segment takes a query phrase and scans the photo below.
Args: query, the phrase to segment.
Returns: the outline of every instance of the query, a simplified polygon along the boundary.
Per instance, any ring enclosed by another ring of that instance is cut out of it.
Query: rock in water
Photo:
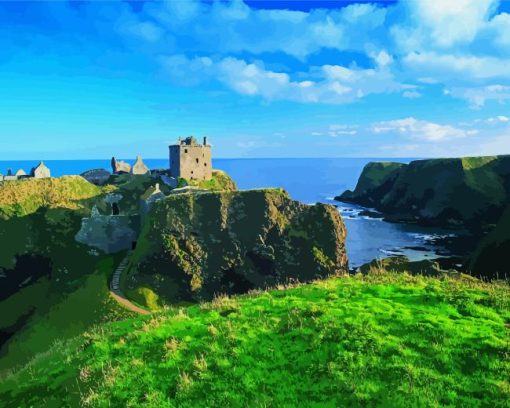
[[[149,168],[144,164],[141,156],[137,156],[136,162],[135,163],[131,169],[131,173],[135,175],[142,175],[149,174],[150,172]]]
[[[348,264],[345,248],[346,229],[338,211],[332,206],[323,204],[305,205],[291,199],[285,191],[279,189],[175,194],[156,202],[145,220],[137,247],[131,258],[131,264],[135,266],[136,272],[133,277],[140,282],[158,276],[167,282],[163,285],[156,284],[154,289],[172,286],[171,295],[167,294],[171,301],[210,299],[220,293],[243,293],[251,289],[268,287],[291,280],[308,281],[334,274],[342,274],[348,272]]]

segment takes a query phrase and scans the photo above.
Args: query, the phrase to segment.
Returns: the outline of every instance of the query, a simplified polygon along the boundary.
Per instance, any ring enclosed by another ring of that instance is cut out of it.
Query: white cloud
[[[402,96],[406,98],[413,99],[419,98],[423,95],[422,94],[416,91],[406,91],[404,92],[403,92]]]
[[[145,4],[139,17],[141,21],[152,20],[163,28],[169,35],[180,36],[185,31],[185,38],[190,41],[190,47],[196,52],[202,53],[206,52],[228,54],[239,52],[249,52],[255,54],[280,51],[303,60],[309,55],[324,48],[330,48],[340,50],[363,50],[367,41],[371,39],[370,31],[383,26],[387,12],[385,8],[370,4],[355,4],[335,9],[313,9],[308,12],[283,9],[269,9],[251,8],[241,1],[204,3],[192,0],[181,1],[155,2]]]
[[[448,125],[443,125],[422,120],[418,120],[412,117],[402,119],[378,122],[372,125],[371,130],[375,133],[397,133],[416,139],[432,142],[437,142],[466,137],[467,136],[476,134],[478,130],[467,130]]]
[[[440,54],[433,52],[425,52],[421,53],[413,52],[403,57],[402,62],[405,68],[412,72],[420,74],[426,74],[437,78],[441,80],[458,80],[459,78],[463,80],[473,79],[477,80],[484,79],[499,78],[510,79],[510,70],[507,68],[510,64],[510,59],[502,60],[501,58]]]
[[[393,31],[397,41],[404,49],[412,50],[434,46],[440,48],[446,48],[461,44],[470,43],[485,25],[499,0],[456,0],[452,1],[438,0],[415,0],[402,3],[408,8],[410,20],[402,25],[396,26]]]
[[[506,123],[510,121],[510,118],[506,116],[502,115],[497,115],[499,116],[487,118],[487,122],[490,123]]]
[[[356,125],[342,125],[334,124],[329,126],[329,131],[328,129],[327,135],[331,137],[346,136],[352,136],[357,134],[358,132],[357,130],[358,126]]]
[[[288,100],[300,102],[341,104],[351,102],[367,95],[400,91],[406,87],[396,82],[391,73],[386,69],[352,69],[337,65],[327,65],[320,67],[315,67],[306,74],[309,78],[302,80],[293,80],[289,74],[266,69],[262,62],[248,63],[244,60],[231,57],[227,57],[215,62],[208,57],[200,57],[188,58],[183,55],[173,55],[160,58],[162,63],[171,78],[177,83],[185,85],[194,85],[202,81],[217,80],[242,95],[260,96],[268,100]]]
[[[497,12],[498,0],[402,0],[397,4],[384,7],[372,4],[353,4],[333,9],[313,9],[307,12],[293,10],[252,8],[242,1],[204,3],[197,0],[188,1],[147,2],[138,13],[122,14],[122,32],[146,42],[150,47],[139,47],[156,57],[184,52],[187,59],[195,61],[197,55],[215,60],[213,72],[221,76],[220,81],[237,92],[248,95],[260,95],[267,99],[281,99],[312,103],[345,103],[355,101],[367,95],[401,91],[404,98],[415,98],[427,95],[429,89],[438,83],[446,87],[448,96],[467,100],[471,107],[479,108],[488,100],[506,101],[506,92],[482,89],[496,83],[507,87],[510,83],[510,14]],[[370,58],[372,66],[361,69],[355,56],[341,64],[326,56],[318,67],[310,66],[308,59],[312,54],[317,55],[325,49],[363,53]],[[265,58],[267,54],[277,55],[282,52],[301,61],[303,77],[298,79],[298,72],[293,72],[293,62],[277,68],[262,61],[254,63],[252,57]],[[402,89],[404,83],[421,83],[419,92],[415,89]],[[182,78],[185,85],[202,82],[196,78]],[[231,72],[233,66],[241,69],[238,74]],[[195,70],[204,64],[196,60]],[[251,70],[254,78],[248,77]]]
[[[383,50],[376,54],[372,54],[372,58],[375,60],[378,65],[383,67],[388,65],[392,63],[394,58],[385,51]]]
[[[454,97],[466,99],[470,104],[472,108],[477,109],[483,107],[488,100],[494,100],[500,103],[504,103],[506,100],[510,100],[510,86],[498,84],[496,85],[463,87],[455,87],[445,90],[445,95],[450,95]]]

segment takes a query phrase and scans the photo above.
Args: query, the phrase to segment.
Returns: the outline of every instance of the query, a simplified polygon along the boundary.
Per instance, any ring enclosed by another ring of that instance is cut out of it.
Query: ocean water
[[[360,216],[361,207],[354,205],[334,201],[333,197],[348,189],[353,189],[364,166],[370,161],[385,160],[384,158],[364,158],[304,159],[213,159],[213,167],[227,172],[241,189],[268,187],[281,187],[287,190],[292,198],[310,204],[318,202],[328,203],[336,205],[344,218],[348,232],[346,245],[351,267],[356,267],[373,259],[396,255],[406,255],[412,260],[431,259],[440,255],[447,255],[449,251],[433,242],[438,238],[453,235],[453,231],[391,223],[378,219]],[[110,169],[110,159],[102,160],[44,161],[54,176],[78,174],[93,168],[103,168]],[[14,172],[21,168],[28,172],[33,166],[37,165],[37,161],[0,161],[0,173],[5,174],[10,166]],[[145,159],[146,164],[151,168],[168,168],[168,159]],[[397,159],[404,164],[413,159]],[[135,160],[125,160],[133,164]]]

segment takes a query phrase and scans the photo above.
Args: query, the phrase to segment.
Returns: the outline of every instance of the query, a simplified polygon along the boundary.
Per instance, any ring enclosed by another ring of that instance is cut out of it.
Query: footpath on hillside
[[[112,296],[119,304],[127,309],[139,314],[146,315],[150,314],[150,312],[137,306],[127,299],[120,289],[120,280],[121,276],[125,269],[127,264],[127,255],[119,265],[115,271],[113,275],[112,280],[110,284],[110,292]]]

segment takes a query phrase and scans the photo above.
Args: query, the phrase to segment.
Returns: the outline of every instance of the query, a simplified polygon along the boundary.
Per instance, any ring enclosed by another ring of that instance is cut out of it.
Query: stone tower
[[[183,140],[179,140],[178,144],[170,146],[170,172],[172,177],[181,177],[190,180],[208,180],[212,178],[212,159],[211,146],[207,144],[207,138],[204,136],[203,144],[199,144],[192,135]]]

